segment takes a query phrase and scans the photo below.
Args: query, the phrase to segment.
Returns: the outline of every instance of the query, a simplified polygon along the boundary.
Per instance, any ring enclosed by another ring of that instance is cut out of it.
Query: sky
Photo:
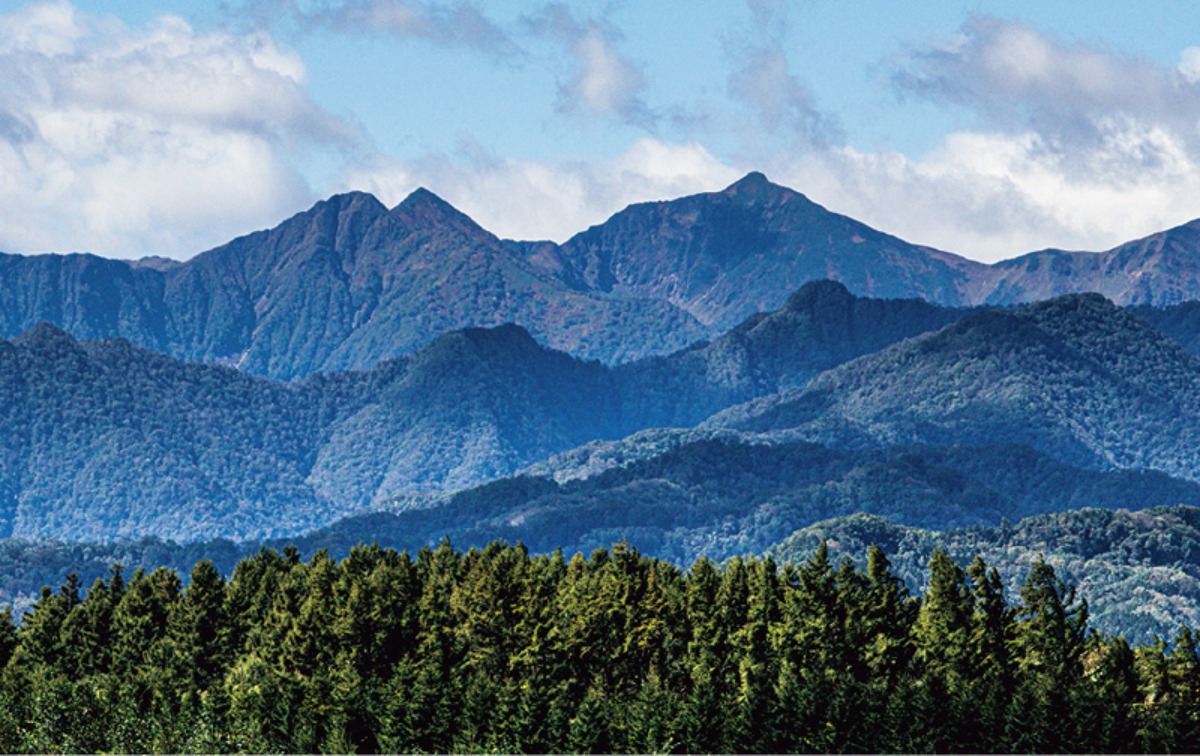
[[[270,227],[333,193],[369,190],[390,207],[424,185],[503,238],[565,240],[629,204],[722,189],[752,169],[885,233],[990,262],[1045,248],[1102,250],[1200,217],[1200,2],[1166,0],[1149,3],[928,0],[910,5],[874,0],[562,2],[383,0],[148,0],[0,2],[0,252],[89,252],[122,259],[158,255],[183,259],[257,229]]]

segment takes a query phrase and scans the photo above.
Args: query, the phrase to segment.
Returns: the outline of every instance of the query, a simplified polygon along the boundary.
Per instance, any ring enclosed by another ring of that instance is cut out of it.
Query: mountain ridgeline
[[[755,313],[779,308],[793,291],[809,281],[835,278],[861,297],[918,298],[946,306],[1005,305],[1080,291],[1099,291],[1119,304],[1172,305],[1200,297],[1200,223],[1189,224],[1101,253],[1042,251],[990,266],[901,240],[826,209],[754,172],[724,190],[669,201],[637,204],[562,243],[502,241],[429,191],[419,189],[390,211],[369,194],[336,195],[268,230],[252,233],[181,263],[154,258],[129,262],[84,255],[0,256],[0,337],[10,338],[45,320],[81,338],[123,337],[139,345],[185,359],[225,363],[262,376],[291,379],[326,371],[367,368],[382,360],[410,353],[450,330],[515,322],[554,349],[612,364],[671,353],[699,339],[713,339]]]
[[[976,445],[1003,442],[1026,444],[1062,461],[1086,467],[1149,468],[1192,479],[1200,475],[1200,358],[1097,294],[1067,296],[1014,309],[976,312],[937,332],[897,344],[824,373],[805,386],[731,408],[706,421],[707,425],[751,432],[788,432],[836,446],[863,448],[912,443]]]
[[[1118,470],[1098,471],[1069,466],[1023,446],[947,447],[914,446],[864,450],[833,449],[808,442],[764,443],[763,438],[693,440],[661,454],[565,483],[531,475],[509,478],[454,494],[435,507],[357,515],[305,536],[299,543],[344,551],[359,542],[372,540],[411,550],[434,544],[446,536],[461,547],[481,546],[495,539],[523,543],[535,551],[584,552],[621,539],[684,566],[704,556],[715,559],[763,552],[799,528],[824,519],[866,512],[903,525],[935,529],[984,525],[1083,506],[1136,508],[1180,504],[1200,506],[1200,485],[1155,472]]]
[[[137,347],[124,340],[80,341],[45,323],[0,346],[0,535],[104,538],[147,535],[192,539],[214,537],[249,538],[300,533],[391,496],[458,489],[507,475],[535,462],[598,439],[617,439],[645,428],[690,425],[727,406],[807,381],[822,370],[955,319],[960,313],[914,301],[863,300],[836,284],[820,281],[797,291],[780,311],[756,316],[713,343],[612,368],[542,347],[520,326],[462,330],[444,335],[412,356],[387,361],[368,371],[325,374],[285,384],[221,366],[184,362]],[[890,323],[884,330],[869,327],[877,319]]]

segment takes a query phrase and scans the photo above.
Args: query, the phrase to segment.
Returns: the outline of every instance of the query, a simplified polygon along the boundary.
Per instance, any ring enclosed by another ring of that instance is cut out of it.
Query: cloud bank
[[[304,92],[305,65],[264,35],[198,34],[180,18],[164,15],[145,28],[131,29],[116,19],[85,14],[64,1],[29,5],[0,19],[0,250],[43,251],[91,251],[114,257],[191,254],[252,228],[274,222],[313,196],[304,179],[281,155],[306,145],[327,149],[355,143],[356,130],[318,107]]]
[[[153,254],[186,257],[253,228],[269,226],[332,191],[363,188],[392,205],[420,184],[433,189],[503,237],[564,239],[632,203],[720,189],[749,170],[765,170],[771,178],[884,231],[979,259],[996,260],[1048,245],[1099,250],[1200,216],[1200,49],[1186,48],[1172,65],[1060,38],[1020,22],[974,17],[950,40],[906,50],[883,63],[885,92],[965,113],[972,127],[948,134],[927,154],[907,155],[848,143],[835,114],[823,111],[789,57],[787,5],[769,0],[748,0],[750,24],[726,37],[725,79],[714,81],[701,111],[682,101],[651,100],[654,73],[627,54],[623,32],[607,17],[584,16],[573,6],[554,2],[503,27],[470,2],[435,3],[416,0],[343,0],[303,6],[283,0],[280,13],[309,33],[376,34],[469,50],[558,90],[547,113],[530,114],[530,127],[570,130],[582,120],[601,122],[609,139],[603,155],[582,144],[575,159],[500,156],[464,127],[458,151],[402,160],[380,152],[363,129],[327,112],[306,92],[306,64],[267,32],[200,32],[169,14],[137,28],[60,1],[35,3],[0,17],[0,251],[93,251],[122,258]],[[335,175],[312,187],[303,167],[311,158]]]
[[[844,146],[821,157],[824,189],[866,220],[919,241],[936,243],[972,257],[993,260],[1032,250],[1048,239],[1070,248],[1101,249],[1200,216],[1200,85],[1194,74],[1195,54],[1186,50],[1178,67],[1164,66],[1092,45],[1066,42],[1021,23],[978,17],[965,24],[960,35],[937,48],[913,51],[895,67],[891,81],[900,93],[967,109],[981,124],[977,130],[949,134],[932,153],[916,158],[895,154],[869,154]],[[813,171],[812,161],[789,172]]]

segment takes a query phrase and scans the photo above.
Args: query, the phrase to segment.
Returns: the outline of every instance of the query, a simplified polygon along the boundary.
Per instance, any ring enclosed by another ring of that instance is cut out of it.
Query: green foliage
[[[800,564],[736,558],[721,566],[703,559],[685,571],[621,544],[567,560],[497,543],[463,553],[445,542],[411,556],[377,547],[357,547],[340,563],[321,550],[304,562],[295,550],[261,551],[238,564],[228,582],[207,561],[196,564],[185,587],[173,570],[136,571],[126,584],[118,568],[81,597],[75,576],[41,597],[19,627],[0,625],[0,750],[7,752],[416,752],[593,752],[1068,751],[1193,750],[1200,746],[1200,665],[1192,632],[1133,648],[1122,638],[1089,632],[1086,609],[1044,560],[1031,568],[1014,606],[1005,599],[999,576],[978,558],[965,571],[942,550],[933,552],[925,597],[911,596],[880,548],[869,548],[863,570],[847,557],[834,564],[824,541]]]
[[[913,589],[926,589],[930,554],[939,548],[964,563],[978,555],[1001,571],[1009,582],[1003,587],[998,576],[969,565],[970,581],[979,606],[992,613],[989,647],[999,654],[1006,619],[995,607],[1003,590],[1018,591],[1025,576],[1040,559],[1053,566],[1058,576],[1077,585],[1088,598],[1089,621],[1105,631],[1123,634],[1132,641],[1149,642],[1155,637],[1173,637],[1181,625],[1200,626],[1200,508],[1184,507],[1154,507],[1139,511],[1088,509],[1039,515],[1011,524],[935,531],[898,525],[876,516],[860,515],[824,521],[801,529],[766,552],[780,561],[797,560],[823,540],[836,544],[838,553],[860,553],[876,542],[888,550],[896,573]]]

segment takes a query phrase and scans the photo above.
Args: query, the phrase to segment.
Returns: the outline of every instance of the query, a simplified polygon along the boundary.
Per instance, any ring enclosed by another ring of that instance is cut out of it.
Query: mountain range
[[[1017,308],[976,312],[939,331],[892,346],[829,371],[802,387],[733,407],[706,421],[707,425],[751,432],[786,431],[836,446],[865,447],[913,443],[978,445],[1003,442],[1026,444],[1060,460],[1085,467],[1146,468],[1196,480],[1200,472],[1200,358],[1097,294],[1071,295]]]
[[[442,532],[489,533],[552,548],[549,533],[563,536],[559,545],[596,543],[628,531],[652,534],[654,550],[683,562],[702,553],[764,548],[797,527],[831,516],[869,510],[911,525],[990,523],[1080,505],[1200,504],[1189,482],[1200,479],[1200,359],[1099,295],[1072,295],[1020,308],[971,310],[944,308],[918,301],[857,298],[839,283],[807,283],[774,312],[755,315],[715,341],[613,367],[548,349],[517,325],[450,332],[411,356],[388,360],[372,368],[282,383],[218,365],[187,363],[117,340],[81,341],[45,323],[0,346],[0,536],[114,538],[150,535],[183,539],[293,537],[371,507],[400,514],[420,544]],[[526,469],[527,477],[471,489]],[[1125,470],[1130,477],[1091,478]]]
[[[182,262],[153,258],[122,262],[86,255],[0,256],[0,348],[0,538],[105,542],[168,559],[213,553],[228,561],[259,544],[345,551],[361,540],[414,549],[450,536],[460,547],[516,539],[536,550],[588,550],[622,540],[677,562],[763,552],[793,557],[822,537],[860,548],[868,536],[896,546],[903,574],[916,581],[923,549],[937,542],[962,558],[974,547],[1000,562],[1027,559],[1034,544],[1062,547],[1062,561],[1101,593],[1113,625],[1148,634],[1194,616],[1193,514],[1200,501],[1200,355],[1200,221],[1098,254],[1047,250],[989,266],[906,242],[834,213],[756,173],[719,192],[632,206],[561,244],[501,240],[428,191],[419,189],[392,210],[361,192],[335,196],[284,222]],[[0,566],[35,547],[10,539],[0,550]],[[1151,595],[1155,614],[1139,622],[1134,595]],[[69,557],[78,561],[112,549],[98,545]],[[1110,510],[1172,506],[1149,515]],[[1156,579],[1169,583],[1161,594],[1145,594]]]
[[[299,533],[391,496],[459,489],[507,475],[547,457],[599,439],[616,439],[646,428],[693,425],[723,407],[806,382],[824,369],[957,319],[961,313],[915,301],[870,300],[855,297],[839,284],[821,281],[801,288],[778,311],[755,316],[719,339],[675,353],[610,367],[543,347],[517,325],[449,332],[411,356],[388,360],[367,371],[322,374],[294,382],[275,381],[218,365],[182,362],[121,340],[81,341],[46,323],[0,345],[0,535],[104,538],[145,535],[190,538],[252,538]]]
[[[1169,305],[1200,298],[1200,223],[1191,223],[1099,254],[1046,250],[988,266],[950,253],[911,244],[821,207],[802,195],[753,172],[724,190],[668,201],[634,205],[563,243],[503,241],[427,190],[419,189],[390,211],[370,194],[337,194],[271,229],[252,233],[181,263],[157,258],[123,262],[86,255],[0,255],[0,337],[10,338],[45,320],[81,338],[124,337],[141,346],[186,359],[230,364],[256,374],[288,380],[321,372],[367,368],[385,359],[410,353],[450,330],[517,322],[542,343],[579,357],[617,363],[673,352],[697,340],[715,338],[756,312],[773,310],[806,281],[835,278],[861,297],[922,299],[945,306],[1006,305],[1080,291],[1098,291],[1119,304]]]

